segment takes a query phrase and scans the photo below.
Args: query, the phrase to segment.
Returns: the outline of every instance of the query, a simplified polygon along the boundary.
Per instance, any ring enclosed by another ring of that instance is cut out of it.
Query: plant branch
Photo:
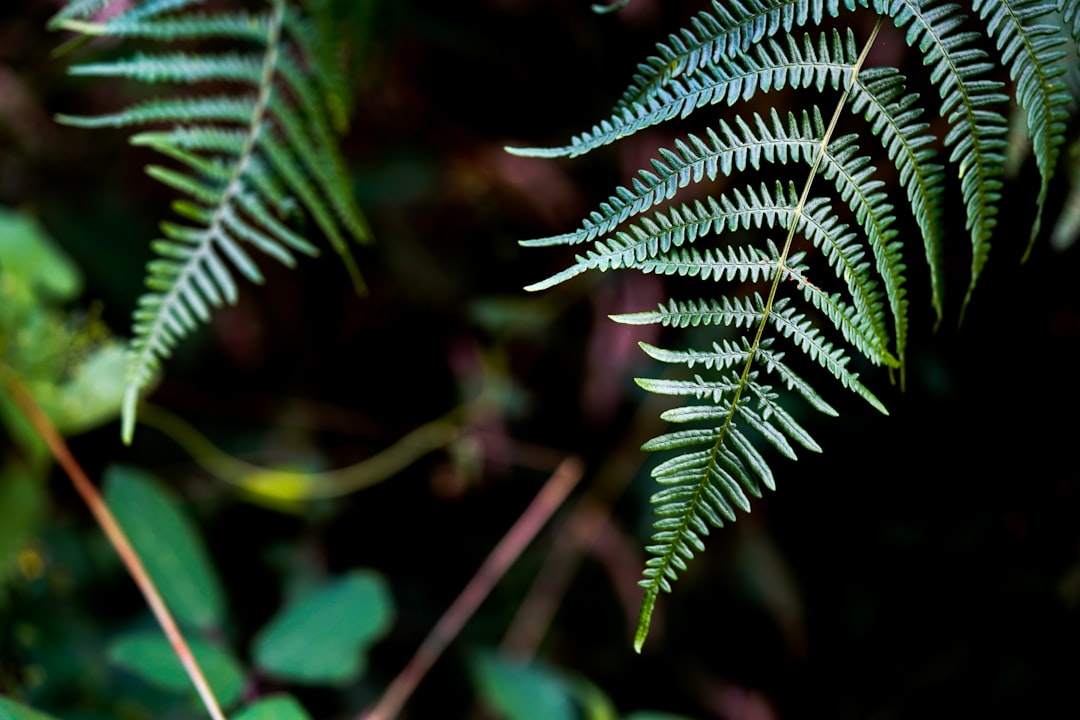
[[[414,656],[393,681],[373,708],[360,716],[360,720],[394,720],[422,679],[497,583],[578,483],[584,472],[581,460],[574,455],[562,461],[530,504],[489,555],[473,577],[421,644]]]
[[[612,507],[638,472],[643,459],[637,450],[649,439],[664,428],[659,416],[664,404],[659,395],[648,395],[637,410],[627,432],[596,471],[590,484],[577,499],[560,526],[556,528],[554,541],[508,629],[500,646],[500,652],[522,661],[532,658],[542,641],[586,553],[601,554],[600,546],[618,534],[618,530],[611,517]],[[636,582],[620,583],[616,563],[596,558],[609,569],[614,587],[629,609],[639,602]],[[631,619],[630,632],[635,631],[636,612]]]
[[[460,407],[413,430],[383,450],[364,460],[349,466],[322,472],[305,472],[263,467],[245,462],[221,450],[179,416],[159,406],[143,403],[140,408],[139,422],[154,428],[167,436],[189,454],[196,463],[210,473],[263,501],[286,504],[310,500],[336,498],[373,486],[386,480],[428,453],[451,444],[465,432],[464,408]]]
[[[13,370],[0,364],[5,385],[15,404],[48,447],[53,456],[66,473],[125,565],[158,622],[213,720],[225,720],[225,716],[202,671],[168,608],[127,536],[98,491],[74,457],[61,435]]]

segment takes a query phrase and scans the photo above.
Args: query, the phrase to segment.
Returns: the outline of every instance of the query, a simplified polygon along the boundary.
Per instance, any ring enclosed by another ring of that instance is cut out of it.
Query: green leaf
[[[471,665],[472,674],[479,693],[499,715],[507,720],[574,720],[578,717],[570,690],[565,680],[551,669],[535,664],[523,664],[506,659],[492,653],[484,653],[477,656]]]
[[[234,716],[232,720],[311,720],[309,715],[295,699],[286,695],[280,695],[265,698]]]
[[[158,632],[127,634],[113,643],[108,653],[112,661],[160,688],[178,692],[195,692],[189,678],[166,637]],[[194,638],[189,638],[188,643],[218,701],[224,706],[228,706],[240,699],[245,683],[244,671],[229,651]]]
[[[180,622],[202,628],[221,627],[224,615],[223,593],[202,541],[190,521],[178,510],[176,498],[149,474],[137,469],[121,466],[111,466],[105,473],[105,499],[130,539],[165,601]]]
[[[18,554],[38,529],[44,514],[46,501],[45,484],[46,468],[42,466],[31,468],[10,456],[0,468],[0,604],[2,604],[4,585],[15,570]]]
[[[0,209],[0,267],[30,285],[35,291],[55,300],[63,301],[73,299],[81,290],[82,280],[76,265],[57,248],[41,226],[33,219],[23,214]]]
[[[569,689],[577,704],[581,708],[580,715],[584,720],[618,720],[618,714],[611,699],[598,687],[588,679],[578,676],[569,679],[570,685]]]
[[[278,613],[260,633],[255,642],[254,659],[257,666],[278,677],[301,683],[338,685],[353,681],[363,673],[366,667],[366,649],[387,632],[392,622],[394,611],[391,595],[382,578],[374,572],[361,570],[351,572],[290,603]]]
[[[69,378],[61,384],[50,382],[34,383],[30,390],[61,433],[67,435],[83,432],[111,421],[119,417],[125,386],[126,351],[117,342],[107,342],[94,349],[86,358],[79,361],[73,369]]]
[[[32,709],[7,698],[0,696],[0,720],[55,720],[50,716]]]

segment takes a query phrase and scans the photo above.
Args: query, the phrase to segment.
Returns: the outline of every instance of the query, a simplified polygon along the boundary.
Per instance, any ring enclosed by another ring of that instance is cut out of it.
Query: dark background
[[[666,294],[663,279],[619,273],[585,277],[538,295],[520,289],[567,265],[566,250],[519,248],[517,240],[568,231],[676,133],[676,127],[650,131],[575,161],[522,160],[503,153],[502,146],[560,144],[604,117],[654,43],[685,24],[698,3],[635,0],[625,12],[597,17],[583,0],[530,0],[447,3],[400,0],[375,4],[373,32],[363,37],[354,122],[343,148],[378,244],[357,251],[371,293],[357,298],[332,251],[292,272],[261,261],[268,284],[243,288],[240,302],[183,345],[151,399],[185,416],[231,453],[271,463],[300,452],[331,467],[356,462],[472,396],[481,374],[498,385],[500,402],[453,453],[433,453],[383,485],[295,516],[245,503],[152,429],[140,429],[133,449],[121,447],[115,424],[73,439],[73,448],[95,478],[112,461],[151,468],[190,499],[227,586],[239,648],[273,613],[281,597],[279,565],[313,564],[325,572],[374,566],[391,582],[400,615],[392,634],[373,653],[371,675],[355,694],[315,690],[302,697],[318,718],[360,706],[388,683],[563,456],[580,455],[587,465],[583,492],[606,498],[607,550],[586,555],[539,650],[544,661],[585,676],[611,696],[621,712],[651,707],[702,718],[1072,717],[1080,713],[1076,685],[1080,663],[1080,488],[1073,458],[1077,426],[1075,250],[1057,254],[1041,239],[1026,265],[1019,264],[1034,214],[1034,163],[1007,185],[993,252],[962,327],[956,327],[971,256],[959,191],[946,197],[947,315],[935,333],[919,239],[897,195],[901,237],[907,245],[913,330],[905,392],[868,366],[861,377],[891,410],[887,419],[818,374],[818,390],[842,412],[838,420],[800,415],[826,452],[792,463],[771,455],[779,485],[734,525],[719,530],[660,607],[643,656],[631,652],[638,577],[649,530],[650,460],[636,446],[663,428],[655,418],[662,406],[637,389],[631,378],[656,374],[634,341],[680,343],[679,336],[614,326],[605,315],[652,307]],[[53,3],[16,1],[0,9],[0,203],[34,212],[80,265],[113,330],[125,334],[157,222],[168,215],[169,192],[141,174],[149,155],[126,145],[123,132],[75,130],[51,124],[54,112],[93,113],[130,100],[130,87],[68,79],[43,28]],[[408,717],[465,717],[475,701],[464,663],[474,649],[498,643],[559,528],[566,528],[566,511],[523,557],[418,690]],[[82,578],[68,593],[34,604],[17,598],[10,613],[68,613],[55,634],[92,659],[95,640],[140,610],[139,600],[115,568],[63,568]],[[48,538],[93,537],[86,513],[58,475]],[[41,708],[66,717],[105,702],[86,689],[44,693]],[[884,34],[880,52],[908,68],[916,89],[926,74],[894,34]],[[813,96],[788,92],[755,98],[753,108],[799,109]],[[698,111],[685,127],[701,127],[733,112],[719,106]],[[1065,200],[1059,187],[1046,212],[1053,219]]]

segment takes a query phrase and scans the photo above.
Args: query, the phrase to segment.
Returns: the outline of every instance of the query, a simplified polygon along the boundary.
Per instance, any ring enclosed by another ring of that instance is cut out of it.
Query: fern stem
[[[709,462],[691,501],[692,507],[696,507],[702,500],[704,489],[710,479],[708,468],[714,466],[739,406],[741,396],[749,381],[750,374],[775,302],[780,282],[785,275],[785,270],[797,227],[802,216],[812,186],[858,74],[868,55],[879,32],[883,20],[880,15],[870,35],[851,70],[851,77],[838,102],[821,140],[797,205],[793,212],[787,236],[776,263],[776,271],[761,313],[761,317],[752,343],[748,350],[747,357],[726,416],[711,450]],[[663,573],[646,589],[634,642],[635,650],[640,653],[647,635],[655,603],[662,585]],[[690,510],[683,515],[683,526],[677,534],[682,535],[694,512]],[[664,566],[668,566],[676,550],[673,543],[664,559]]]
[[[803,214],[814,179],[826,154],[840,116],[846,104],[858,74],[876,38],[882,23],[880,15],[852,70],[851,80],[843,92],[835,108],[825,132],[819,143],[819,148],[809,172],[797,206],[793,212],[793,219],[776,264],[777,268],[762,312],[762,316],[736,391],[736,403],[747,380],[776,297],[780,282],[783,278],[799,219]],[[718,448],[732,415],[729,415],[716,446]]]
[[[282,28],[286,9],[284,0],[272,0],[273,7],[267,30],[266,47],[260,78],[258,94],[243,145],[228,180],[217,202],[217,206],[202,236],[203,240],[160,303],[163,308],[175,303],[182,303],[181,298],[204,262],[208,261],[214,241],[226,234],[223,228],[234,198],[242,192],[244,178],[254,155],[273,94],[273,80],[277,69]],[[168,320],[168,313],[163,311],[158,313],[151,328],[143,335],[144,341],[130,363],[131,377],[124,398],[122,410],[122,436],[124,443],[130,445],[134,434],[136,408],[140,391],[144,387],[162,345],[168,346],[162,339]]]
[[[835,107],[829,123],[819,143],[818,150],[810,169],[797,205],[793,212],[793,217],[783,246],[776,262],[776,271],[762,311],[762,315],[736,390],[731,412],[728,415],[713,449],[714,456],[722,444],[726,431],[730,425],[743,389],[746,385],[774,304],[780,283],[784,276],[795,233],[820,166],[825,156],[840,117],[844,109],[859,72],[866,59],[882,25],[883,19],[880,15],[851,72],[851,78]]]
[[[713,449],[713,455],[720,449],[726,431],[730,425],[743,389],[746,385],[774,304],[780,283],[785,274],[785,270],[799,220],[802,215],[814,181],[847,101],[859,72],[879,32],[883,19],[880,15],[855,64],[851,70],[851,78],[836,106],[821,140],[798,203],[794,210],[791,225],[776,263],[776,271],[762,311],[762,315],[736,390],[731,412],[728,415]]]

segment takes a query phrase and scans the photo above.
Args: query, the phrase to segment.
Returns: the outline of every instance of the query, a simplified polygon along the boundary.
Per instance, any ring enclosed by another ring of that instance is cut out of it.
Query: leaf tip
[[[645,642],[647,638],[657,597],[657,592],[655,588],[651,588],[646,590],[645,594],[643,598],[637,627],[634,638],[634,649],[637,654],[641,654]]]
[[[129,384],[125,391],[122,406],[122,427],[121,432],[122,440],[125,446],[132,446],[136,417],[136,408],[138,400],[138,387],[133,384]]]

